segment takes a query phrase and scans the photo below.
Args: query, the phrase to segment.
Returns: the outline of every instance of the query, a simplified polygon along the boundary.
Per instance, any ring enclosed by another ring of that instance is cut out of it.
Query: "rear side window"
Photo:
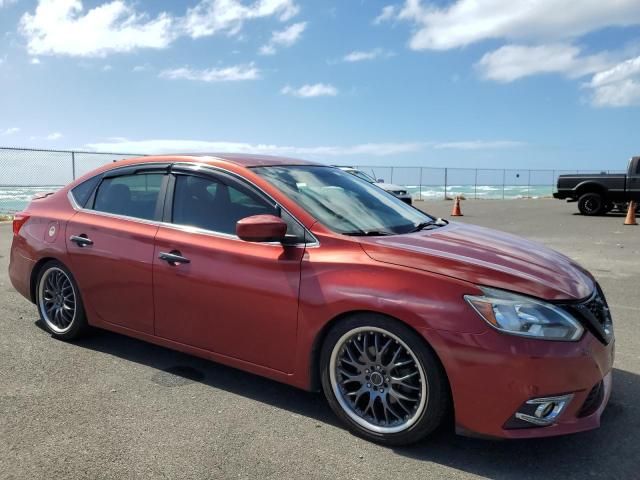
[[[82,183],[75,187],[71,191],[72,195],[77,204],[81,207],[85,207],[95,188],[99,182],[101,177],[100,176],[94,177]]]
[[[104,179],[96,193],[94,205],[94,210],[109,213],[150,220],[155,219],[156,208],[163,178],[163,174],[157,173],[146,173],[144,174],[126,175]]]

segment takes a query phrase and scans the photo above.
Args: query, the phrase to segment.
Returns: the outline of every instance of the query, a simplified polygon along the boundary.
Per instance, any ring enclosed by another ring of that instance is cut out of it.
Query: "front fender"
[[[314,355],[308,355],[319,347],[317,340],[324,335],[326,326],[333,321],[353,312],[371,311],[398,319],[419,333],[429,342],[430,332],[440,331],[453,332],[460,334],[480,334],[489,328],[463,298],[465,294],[478,295],[482,292],[472,283],[433,273],[375,261],[369,257],[358,246],[350,251],[327,249],[308,249],[301,265],[301,275],[298,326],[297,372],[311,371]]]

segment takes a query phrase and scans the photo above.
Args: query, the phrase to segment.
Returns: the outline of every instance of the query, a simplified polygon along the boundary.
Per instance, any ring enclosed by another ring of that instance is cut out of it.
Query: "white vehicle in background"
[[[407,204],[412,205],[412,197],[405,187],[389,183],[385,183],[383,179],[376,179],[354,167],[348,166],[337,166],[342,170],[364,180],[381,188],[397,197]]]

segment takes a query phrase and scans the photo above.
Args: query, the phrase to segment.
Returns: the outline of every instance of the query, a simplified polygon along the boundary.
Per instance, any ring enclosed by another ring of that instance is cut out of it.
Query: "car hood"
[[[585,270],[566,256],[537,243],[509,234],[481,227],[462,224],[453,223],[435,230],[384,237],[361,237],[362,248],[374,260],[441,274],[485,286],[495,287],[549,300],[578,300],[589,296],[595,288],[593,277]]]
[[[407,191],[407,188],[405,187],[394,184],[386,183],[382,182],[378,182],[374,184],[381,188],[388,191],[398,191],[400,190]]]

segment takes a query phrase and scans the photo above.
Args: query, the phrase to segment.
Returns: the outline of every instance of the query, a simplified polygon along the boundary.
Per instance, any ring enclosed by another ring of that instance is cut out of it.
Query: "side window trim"
[[[184,227],[173,223],[173,209],[175,198],[175,189],[176,179],[178,175],[188,175],[217,180],[230,186],[238,185],[242,188],[248,189],[269,205],[273,207],[281,217],[283,212],[303,230],[303,237],[299,242],[290,244],[290,246],[301,245],[310,246],[317,245],[318,241],[312,233],[297,219],[288,210],[284,208],[277,202],[249,181],[226,171],[213,167],[206,167],[206,172],[200,167],[188,165],[174,165],[172,167],[169,175],[170,179],[167,188],[162,217],[162,222],[166,225],[175,228]],[[202,228],[198,228],[198,230],[218,236],[229,238],[239,239],[236,235]]]

